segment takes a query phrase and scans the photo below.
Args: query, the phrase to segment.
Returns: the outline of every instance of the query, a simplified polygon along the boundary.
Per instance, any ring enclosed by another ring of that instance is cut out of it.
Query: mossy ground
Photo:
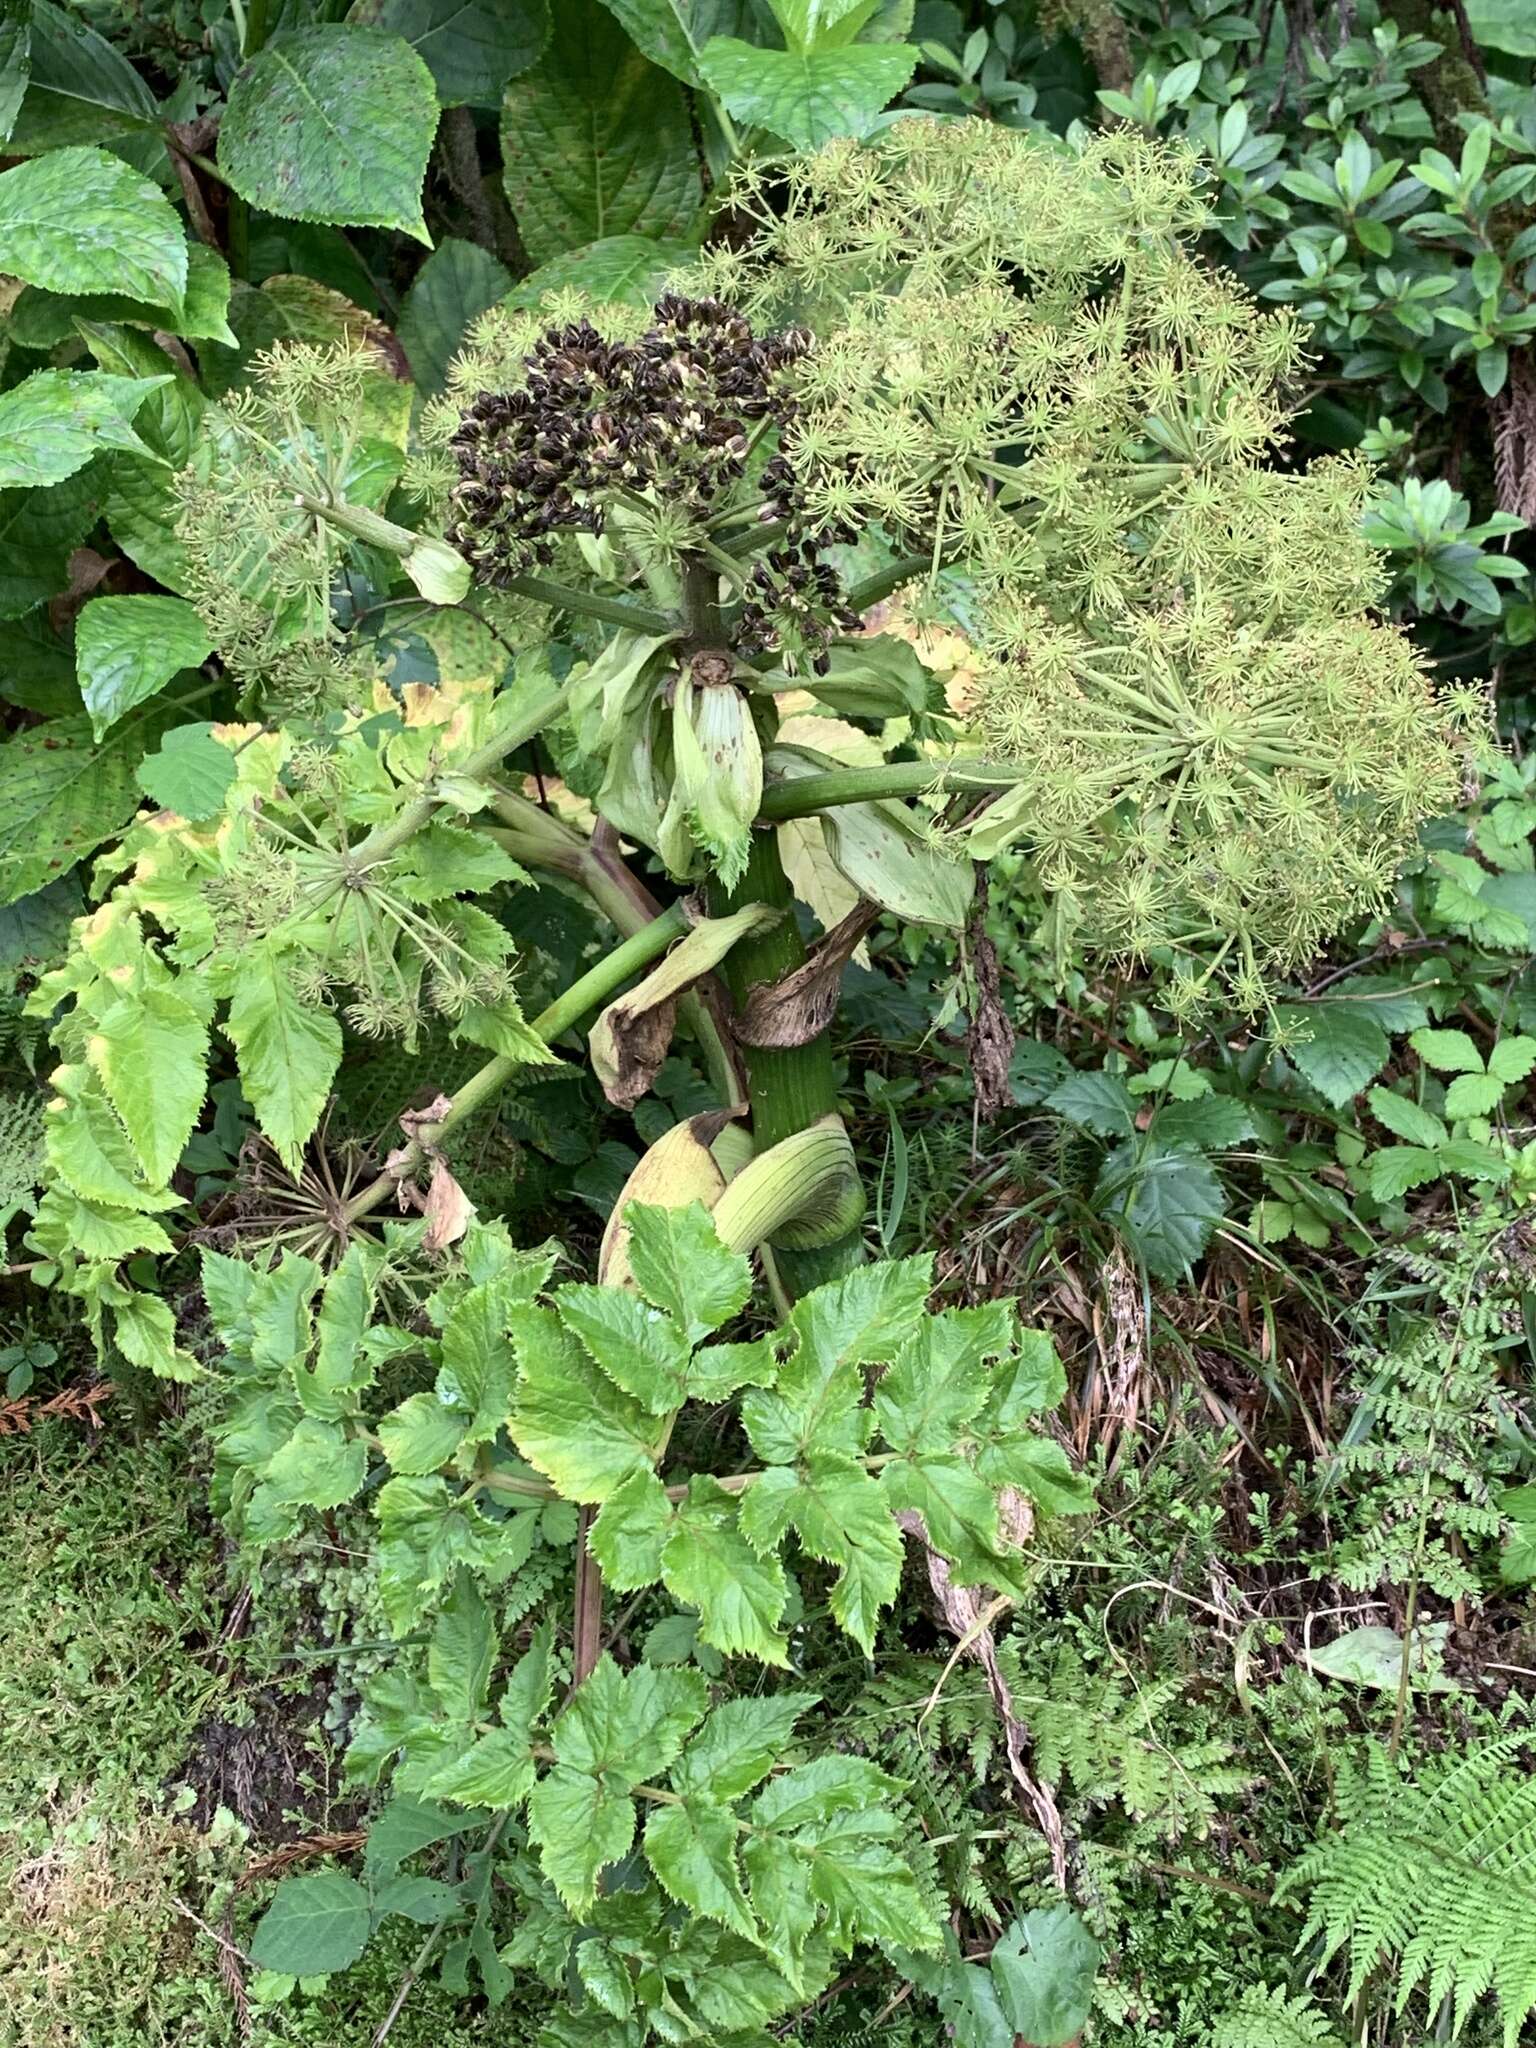
[[[195,1439],[183,1428],[137,1431],[121,1410],[94,1442],[76,1425],[51,1425],[0,1442],[0,1888],[0,2048],[240,2048],[241,2034],[213,1935],[236,1877],[265,1848],[337,1819],[334,1762],[318,1719],[314,1665],[285,1678],[276,1616],[256,1601],[246,1622],[233,1604],[220,1535],[200,1507],[206,1493]],[[345,1982],[280,2007],[253,2010],[249,2047],[364,2048],[392,2000],[420,1931],[403,1928],[398,1940],[377,1942]],[[421,1987],[390,2034],[392,2048],[453,2048],[471,2038],[472,2019],[451,1998]],[[245,1934],[263,1895],[258,1889],[236,1923]]]

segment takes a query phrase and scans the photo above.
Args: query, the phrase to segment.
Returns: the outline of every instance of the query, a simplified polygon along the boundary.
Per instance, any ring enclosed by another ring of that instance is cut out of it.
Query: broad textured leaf
[[[752,0],[603,0],[634,43],[651,62],[661,66],[695,89],[704,83],[697,62],[698,53],[713,37],[745,35],[753,26]]]
[[[884,107],[909,83],[917,60],[917,49],[901,44],[866,44],[806,53],[762,49],[732,38],[716,38],[703,48],[698,62],[705,81],[737,121],[763,127],[801,150],[811,151],[837,136],[866,134]]]
[[[172,381],[169,373],[163,378],[135,378],[102,373],[44,369],[0,395],[0,486],[41,486],[63,482],[104,449],[125,450],[147,457],[150,453],[129,423],[153,390]]]
[[[232,750],[214,736],[213,727],[206,722],[175,727],[164,735],[157,750],[146,754],[134,773],[138,785],[160,807],[193,821],[217,815],[237,776]]]
[[[114,1335],[119,1348],[132,1364],[159,1377],[186,1382],[202,1376],[202,1369],[194,1357],[176,1345],[176,1323],[170,1303],[158,1297],[134,1293],[115,1307]]]
[[[1130,1137],[1134,1131],[1134,1101],[1123,1081],[1118,1076],[1102,1072],[1083,1071],[1074,1073],[1045,1096],[1045,1106],[1076,1125],[1106,1137]]]
[[[579,1913],[592,1906],[598,1875],[603,1868],[625,1856],[633,1843],[636,1824],[635,1806],[626,1793],[608,1788],[603,1780],[565,1765],[557,1765],[537,1783],[528,1801],[529,1832],[539,1848],[543,1869],[568,1907]]]
[[[1442,1072],[1479,1074],[1484,1070],[1484,1061],[1476,1043],[1465,1030],[1424,1026],[1410,1034],[1410,1046],[1428,1065]]]
[[[1385,1030],[1362,1005],[1320,1003],[1303,1007],[1283,1008],[1277,1013],[1281,1022],[1309,1034],[1303,1041],[1287,1046],[1287,1056],[1315,1089],[1335,1108],[1342,1108],[1374,1079],[1386,1062],[1390,1048]]]
[[[789,1526],[794,1526],[808,1554],[841,1568],[830,1595],[834,1618],[871,1653],[880,1610],[895,1599],[901,1576],[903,1545],[885,1496],[863,1467],[850,1459],[825,1453],[811,1455],[801,1467],[771,1466],[742,1496],[740,1518],[741,1531],[761,1554],[774,1549]]]
[[[1472,36],[1482,46],[1519,57],[1536,57],[1536,21],[1526,0],[1466,0],[1466,13]]]
[[[686,99],[676,80],[644,59],[598,0],[560,0],[550,44],[538,66],[509,85],[503,104],[501,132],[506,190],[529,254],[538,263],[593,241],[630,233],[664,237],[686,231],[701,200],[700,177]]]
[[[462,345],[468,328],[484,312],[502,300],[512,288],[510,274],[496,258],[473,243],[446,237],[418,272],[405,299],[397,331],[419,390],[433,396],[445,388],[448,367]]]
[[[306,1144],[323,1111],[342,1051],[341,1025],[333,1012],[303,1003],[294,989],[292,967],[269,939],[243,951],[235,962],[226,1030],[235,1046],[242,1088],[262,1129],[292,1173],[298,1170]]]
[[[52,350],[73,337],[75,322],[120,323],[155,330],[164,328],[168,317],[166,306],[116,293],[95,292],[72,296],[31,286],[16,302],[11,315],[13,337],[24,347]],[[177,334],[186,339],[217,341],[232,347],[238,343],[226,320],[232,284],[228,266],[217,252],[199,243],[187,245],[187,282],[181,313],[175,324]]]
[[[98,740],[130,709],[155,695],[181,670],[196,669],[213,650],[213,641],[194,606],[179,598],[149,595],[97,597],[83,607],[76,627],[76,655],[81,694]]]
[[[102,1013],[87,1046],[87,1057],[123,1125],[144,1173],[157,1185],[168,1183],[202,1109],[205,1096],[208,1030],[197,1010],[170,989],[150,986],[136,993],[125,993]]]
[[[286,1504],[325,1509],[341,1506],[356,1495],[367,1473],[367,1447],[362,1441],[348,1438],[339,1425],[306,1416],[269,1462],[262,1481],[274,1498]]]
[[[787,1640],[779,1628],[788,1597],[788,1582],[776,1557],[759,1558],[739,1530],[735,1498],[709,1478],[695,1477],[678,1511],[663,1551],[663,1581],[677,1599],[700,1610],[700,1639],[729,1654],[748,1654],[775,1665],[787,1664]]]
[[[538,1516],[524,1512],[492,1522],[468,1502],[462,1504],[440,1476],[395,1476],[378,1493],[376,1507],[379,1525],[379,1593],[393,1631],[400,1634],[415,1626],[425,1612],[435,1604],[434,1595],[460,1565],[491,1576],[498,1582],[525,1562],[538,1535]]]
[[[0,140],[9,139],[29,83],[31,64],[31,34],[32,24],[30,0],[0,0]]]
[[[1187,1271],[1206,1246],[1215,1225],[1226,1212],[1226,1200],[1218,1175],[1200,1154],[1126,1144],[1111,1154],[1102,1167],[1096,1189],[1106,1208],[1119,1214],[1125,1236],[1133,1253],[1159,1278],[1176,1279]]]
[[[47,0],[33,0],[30,46],[30,84],[11,133],[11,147],[18,153],[33,153],[153,131],[160,120],[154,96],[129,61],[78,14]]]
[[[562,1321],[611,1380],[655,1415],[670,1413],[683,1404],[691,1349],[670,1317],[626,1289],[573,1282],[560,1288],[556,1304]]]
[[[1502,1102],[1506,1084],[1494,1073],[1458,1074],[1446,1089],[1445,1108],[1447,1116],[1454,1121],[1489,1115]]]
[[[1212,1094],[1199,1100],[1167,1102],[1158,1109],[1151,1128],[1157,1143],[1167,1149],[1190,1149],[1210,1152],[1228,1149],[1256,1135],[1254,1117],[1244,1104],[1225,1096]]]
[[[601,1567],[605,1581],[616,1591],[633,1591],[652,1584],[661,1576],[663,1546],[672,1524],[672,1508],[662,1484],[650,1468],[634,1471],[609,1495],[594,1518],[588,1534],[588,1548]]]
[[[750,1940],[757,1934],[757,1922],[749,1909],[737,1861],[738,1824],[730,1815],[707,1803],[690,1801],[680,1806],[659,1806],[651,1815],[644,1833],[645,1855],[666,1893],[693,1912],[720,1922]]]
[[[464,1816],[429,1801],[398,1795],[391,1799],[370,1827],[364,1853],[364,1871],[374,1883],[392,1877],[400,1865],[424,1849],[463,1833],[472,1823]]]
[[[1412,1145],[1436,1147],[1447,1141],[1448,1133],[1441,1119],[1414,1102],[1385,1088],[1373,1087],[1369,1092],[1369,1103],[1376,1120],[1395,1135]]]
[[[1004,1933],[991,1954],[990,1965],[1005,2014],[1019,2035],[1040,2048],[1063,2048],[1077,2038],[1088,2018],[1102,1948],[1074,1909],[1065,1903],[1029,1912]]]
[[[525,277],[508,296],[507,303],[515,307],[537,308],[549,293],[574,289],[596,302],[651,308],[660,296],[666,276],[686,264],[694,252],[691,244],[680,240],[659,240],[639,233],[606,237],[553,257]]]
[[[48,291],[67,294],[116,293],[166,309],[169,326],[180,327],[188,278],[187,241],[180,220],[158,186],[103,149],[83,147],[51,151],[0,175],[0,269]]]
[[[752,1816],[755,1825],[789,1831],[821,1825],[840,1815],[878,1807],[900,1789],[899,1783],[868,1759],[829,1753],[798,1766],[773,1779],[753,1803]]]
[[[250,1957],[259,1967],[291,1976],[320,1976],[346,1969],[361,1955],[370,1931],[369,1896],[360,1884],[343,1873],[333,1871],[283,1879],[250,1940]]]
[[[348,17],[351,22],[374,26],[405,38],[429,67],[442,105],[498,106],[508,80],[529,68],[539,57],[550,35],[550,0],[357,0]]]
[[[448,1798],[463,1804],[508,1811],[521,1805],[535,1781],[536,1769],[525,1739],[506,1729],[495,1729],[477,1739],[468,1749],[433,1773],[426,1788],[434,1797]]]
[[[742,1402],[742,1414],[753,1448],[768,1462],[791,1463],[811,1450],[859,1455],[867,1438],[871,1418],[861,1405],[863,1384],[860,1366],[890,1362],[925,1314],[932,1277],[931,1255],[859,1268],[841,1280],[820,1287],[796,1303],[788,1322],[800,1345],[771,1392],[753,1391]]]
[[[740,1313],[752,1294],[751,1262],[722,1245],[703,1203],[694,1202],[679,1210],[633,1202],[624,1216],[630,1232],[628,1248],[632,1278],[645,1299],[671,1316],[686,1334],[688,1344],[695,1344]]]
[[[471,1443],[489,1442],[504,1425],[512,1403],[516,1364],[508,1332],[508,1314],[520,1291],[513,1274],[497,1275],[471,1289],[456,1303],[443,1328],[437,1391],[442,1399],[464,1411],[464,1441]]]
[[[243,67],[230,86],[219,138],[219,164],[236,192],[251,204],[285,218],[399,229],[430,245],[420,208],[424,174],[439,118],[432,72],[402,37],[366,27],[322,25],[280,34]]]
[[[810,1890],[827,1911],[826,1933],[833,1945],[847,1952],[858,1939],[886,1941],[919,1950],[939,1948],[943,1934],[920,1894],[913,1874],[889,1840],[901,1826],[894,1813],[865,1811],[840,1814],[823,1828],[802,1852],[807,1860]]]
[[[68,1065],[55,1068],[50,1078],[56,1101],[46,1114],[45,1136],[46,1154],[52,1172],[76,1195],[88,1201],[129,1209],[165,1210],[179,1205],[179,1196],[145,1187],[125,1135],[93,1076],[82,1066]]]
[[[816,1694],[788,1692],[764,1697],[743,1697],[729,1700],[713,1710],[688,1745],[670,1778],[674,1790],[686,1794],[695,1794],[717,1804],[728,1804],[752,1790],[776,1767],[792,1739],[796,1720],[816,1703]]]
[[[963,1458],[942,1453],[897,1460],[883,1469],[880,1480],[892,1508],[921,1515],[931,1545],[949,1560],[960,1584],[982,1584],[1001,1570],[997,1549],[998,1519],[994,1492]]]
[[[588,1358],[578,1342],[548,1309],[519,1305],[510,1312],[513,1339],[523,1377],[510,1432],[520,1452],[555,1484],[565,1499],[588,1503],[600,1503],[631,1473],[650,1468],[662,1425],[612,1383]]]

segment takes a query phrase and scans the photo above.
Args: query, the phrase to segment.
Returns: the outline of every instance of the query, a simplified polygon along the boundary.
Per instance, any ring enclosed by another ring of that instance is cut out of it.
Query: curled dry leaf
[[[737,1040],[753,1047],[793,1047],[807,1044],[828,1027],[839,1003],[843,970],[864,936],[881,912],[877,904],[861,901],[813,946],[802,965],[778,983],[752,989],[734,1026]]]

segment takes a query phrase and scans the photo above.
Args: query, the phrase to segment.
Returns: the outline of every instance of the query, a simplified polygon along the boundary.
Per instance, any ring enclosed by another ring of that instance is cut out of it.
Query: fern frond
[[[1288,1999],[1282,1988],[1250,1989],[1235,2006],[1213,2023],[1207,2048],[1341,2048],[1338,2035],[1307,1994]]]
[[[1399,2013],[1421,1986],[1432,2013],[1450,1996],[1458,2032],[1479,2000],[1491,1992],[1501,2005],[1504,2048],[1515,2048],[1524,2019],[1536,2005],[1536,1778],[1516,1760],[1530,1737],[1522,1733],[1499,1739],[1409,1782],[1401,1779],[1383,1751],[1373,1746],[1341,1805],[1342,1825],[1306,1854],[1281,1882],[1280,1897],[1303,1888],[1312,1893],[1303,1943],[1321,1935],[1324,1961],[1345,1950],[1350,1964],[1349,1996],[1354,1997],[1374,1969],[1396,1959]]]

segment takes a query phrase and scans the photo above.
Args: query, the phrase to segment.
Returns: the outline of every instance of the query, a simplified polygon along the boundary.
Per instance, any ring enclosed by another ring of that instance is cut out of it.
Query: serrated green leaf
[[[98,740],[128,711],[158,693],[182,670],[197,669],[213,650],[213,641],[195,608],[180,598],[153,596],[99,597],[83,606],[76,628],[76,652],[81,694]]]
[[[795,1722],[816,1702],[816,1695],[797,1691],[767,1696],[730,1699],[713,1710],[688,1745],[672,1773],[671,1784],[677,1792],[694,1795],[718,1805],[729,1804],[753,1789],[776,1767],[793,1736]]]
[[[1438,1177],[1442,1170],[1437,1152],[1414,1146],[1394,1146],[1375,1153],[1369,1161],[1367,1178],[1370,1193],[1376,1201],[1393,1201],[1416,1186]]]
[[[232,750],[214,736],[211,724],[198,723],[174,727],[163,735],[159,747],[140,762],[134,776],[140,788],[163,809],[193,821],[216,816],[237,776]]]
[[[1447,1141],[1448,1133],[1442,1121],[1420,1105],[1385,1088],[1375,1087],[1370,1090],[1368,1098],[1373,1116],[1386,1128],[1412,1145],[1433,1148]]]
[[[292,1174],[298,1172],[306,1145],[322,1115],[342,1052],[341,1023],[331,1011],[303,1004],[294,989],[292,966],[272,940],[263,940],[241,952],[234,965],[226,1030],[235,1047],[242,1089],[262,1129]]]
[[[1409,1039],[1410,1047],[1431,1067],[1443,1072],[1481,1074],[1484,1070],[1484,1061],[1476,1045],[1467,1032],[1457,1029],[1427,1027],[1413,1032]]]
[[[57,1067],[49,1078],[56,1095],[46,1114],[45,1149],[51,1172],[81,1199],[130,1210],[160,1211],[180,1206],[180,1198],[169,1191],[147,1187],[122,1128],[107,1103],[95,1077],[84,1066],[68,1065]]]
[[[435,1803],[398,1794],[390,1800],[370,1828],[364,1851],[364,1870],[372,1882],[390,1879],[401,1865],[423,1849],[463,1833],[473,1822],[461,1813],[455,1813]]]
[[[858,1939],[884,1941],[919,1950],[934,1950],[942,1945],[942,1932],[923,1900],[910,1869],[890,1843],[900,1824],[894,1814],[883,1811],[843,1812],[819,1830],[812,1841],[796,1845],[807,1866],[810,1891],[826,1911],[825,1933],[833,1946],[847,1953]]]
[[[703,1717],[708,1703],[708,1686],[700,1672],[641,1665],[624,1674],[606,1653],[554,1723],[553,1748],[561,1764],[629,1786],[655,1777],[677,1760],[689,1735]]]
[[[871,1418],[861,1405],[862,1366],[889,1363],[924,1316],[932,1277],[932,1259],[925,1257],[860,1267],[843,1279],[817,1288],[794,1305],[787,1327],[799,1342],[795,1355],[781,1371],[773,1391],[751,1391],[742,1402],[742,1417],[755,1451],[769,1463],[792,1463],[813,1450],[858,1456],[866,1442]]]
[[[305,1416],[267,1464],[261,1480],[273,1499],[285,1504],[323,1509],[338,1507],[355,1497],[366,1477],[367,1447],[361,1440],[349,1439],[339,1425]]]
[[[538,263],[590,242],[630,233],[661,237],[685,233],[701,201],[701,183],[686,101],[677,81],[642,57],[598,0],[564,0],[556,12],[552,39],[538,65],[508,86],[503,104],[501,133],[506,191],[529,254]]]
[[[379,1524],[379,1591],[391,1627],[398,1635],[415,1626],[458,1565],[483,1574],[496,1584],[525,1563],[538,1534],[538,1517],[527,1512],[492,1521],[452,1493],[441,1476],[395,1476],[379,1490],[375,1507]]]
[[[562,1321],[611,1380],[655,1415],[668,1414],[684,1404],[691,1348],[671,1318],[624,1288],[570,1282],[559,1290],[555,1303]]]
[[[813,151],[837,136],[867,134],[882,110],[910,81],[919,53],[908,45],[852,45],[846,48],[805,52],[767,50],[732,38],[714,38],[703,48],[698,61],[705,81],[737,121],[764,127],[799,150]]]
[[[752,28],[751,0],[603,0],[636,45],[651,62],[664,68],[688,85],[699,88],[703,82],[697,63],[698,51],[715,36],[742,36]]]
[[[505,297],[511,288],[511,276],[496,258],[473,243],[447,236],[419,270],[404,301],[397,331],[419,390],[431,396],[444,390],[449,366],[463,344],[468,329],[480,315]]]
[[[193,1357],[177,1345],[175,1318],[169,1303],[152,1295],[134,1294],[115,1306],[114,1336],[118,1346],[131,1363],[162,1378],[185,1382],[201,1377],[202,1369]]]
[[[435,1394],[421,1390],[379,1419],[377,1430],[385,1456],[394,1471],[408,1475],[422,1475],[438,1471],[454,1455],[464,1438],[465,1414],[444,1405]]]
[[[64,481],[104,448],[124,450],[146,457],[150,453],[128,422],[155,389],[170,384],[173,378],[132,378],[99,372],[42,369],[0,395],[0,486],[46,486]]]
[[[549,1309],[517,1304],[508,1315],[522,1379],[510,1432],[520,1452],[553,1482],[565,1499],[594,1504],[605,1500],[625,1478],[652,1465],[663,1424],[615,1386],[589,1359],[577,1340]]]
[[[1445,1104],[1446,1115],[1454,1122],[1491,1113],[1503,1099],[1506,1084],[1494,1073],[1460,1073],[1450,1083],[1446,1091]]]
[[[651,309],[661,294],[665,277],[688,263],[694,246],[681,239],[660,240],[646,235],[628,234],[606,237],[550,258],[520,281],[505,301],[511,307],[537,309],[548,294],[575,289],[597,304],[617,304]]]
[[[374,1914],[395,1914],[429,1927],[462,1911],[462,1902],[455,1887],[417,1873],[391,1879],[375,1891],[372,1902]]]
[[[1332,1107],[1342,1108],[1366,1087],[1386,1063],[1390,1047],[1386,1032],[1363,1005],[1319,1003],[1302,1007],[1282,1008],[1278,1013],[1280,1021],[1310,1035],[1287,1047],[1288,1056],[1305,1078]]]
[[[79,16],[45,0],[31,0],[30,84],[10,135],[15,152],[31,154],[77,144],[89,144],[154,129],[158,119],[155,98],[128,60]]]
[[[530,67],[540,56],[550,34],[549,0],[356,0],[347,19],[352,22],[373,26],[404,38],[429,66],[442,106],[468,105],[498,107],[507,81]]]
[[[1203,1155],[1129,1143],[1118,1148],[1103,1162],[1095,1192],[1108,1212],[1118,1214],[1130,1249],[1157,1278],[1175,1279],[1187,1272],[1205,1247],[1215,1225],[1226,1212],[1226,1199],[1220,1180]]]
[[[12,902],[46,885],[126,824],[142,801],[134,772],[142,751],[164,729],[165,711],[152,704],[125,719],[98,748],[85,716],[48,721],[19,733],[0,746],[0,902]]]
[[[704,1918],[718,1921],[750,1941],[758,1934],[757,1922],[749,1909],[737,1861],[738,1824],[730,1815],[703,1801],[689,1801],[682,1805],[658,1807],[651,1815],[643,1835],[646,1857],[665,1891],[677,1902]]]
[[[0,0],[0,141],[10,137],[30,79],[32,18],[30,0]]]
[[[590,1908],[595,1898],[597,1878],[602,1869],[626,1855],[635,1837],[636,1807],[626,1793],[609,1788],[602,1779],[559,1764],[538,1781],[528,1800],[529,1833],[539,1848],[543,1869],[568,1907],[578,1913]]]
[[[576,1972],[585,1991],[603,2011],[613,2018],[624,2019],[632,2009],[634,1996],[628,1965],[600,1940],[589,1939],[579,1942],[575,1949]]]
[[[1536,1039],[1523,1035],[1499,1039],[1488,1056],[1488,1071],[1507,1085],[1525,1079],[1536,1067]]]
[[[655,1583],[661,1576],[663,1546],[672,1523],[672,1508],[661,1482],[650,1468],[632,1472],[606,1499],[588,1529],[588,1548],[601,1567],[605,1581],[617,1591],[633,1591]]]
[[[80,1200],[61,1185],[49,1188],[42,1197],[27,1241],[54,1258],[66,1250],[81,1260],[115,1262],[141,1251],[167,1253],[176,1249],[164,1229],[149,1217],[105,1204]]]
[[[756,1826],[786,1831],[821,1825],[842,1814],[877,1809],[900,1789],[900,1784],[868,1759],[829,1753],[801,1764],[773,1779],[752,1805],[752,1819]]]
[[[283,1878],[251,1938],[250,1959],[262,1968],[297,1977],[322,1976],[348,1968],[362,1954],[371,1926],[368,1894],[355,1880],[338,1871]]]
[[[32,286],[21,294],[11,312],[11,337],[24,347],[51,350],[76,337],[76,323],[120,323],[155,331],[164,329],[168,318],[167,307],[114,292],[91,292],[73,296]],[[228,266],[216,251],[199,242],[187,245],[187,281],[182,311],[174,326],[183,339],[214,341],[233,347],[238,341],[226,321],[232,284]],[[170,360],[160,350],[161,367],[170,368]]]
[[[506,1729],[496,1729],[477,1739],[471,1746],[432,1774],[424,1788],[433,1796],[500,1811],[517,1809],[524,1801],[535,1782],[536,1769],[526,1741]]]
[[[1017,1319],[1011,1302],[991,1302],[972,1308],[947,1310],[923,1321],[877,1386],[874,1405],[884,1439],[896,1450],[948,1449],[984,1404],[990,1391],[988,1361],[1010,1352]]]
[[[219,165],[235,191],[249,203],[284,218],[399,229],[430,246],[421,208],[423,179],[438,121],[438,102],[431,71],[407,41],[385,30],[337,24],[284,31],[265,45],[237,74],[230,86],[219,135]]]
[[[1167,1149],[1189,1149],[1207,1152],[1225,1150],[1255,1136],[1256,1127],[1250,1110],[1233,1098],[1212,1094],[1197,1100],[1166,1103],[1156,1111],[1150,1130],[1158,1144]]]
[[[885,1496],[861,1465],[835,1454],[817,1453],[799,1467],[770,1467],[742,1496],[739,1521],[743,1533],[761,1555],[775,1549],[787,1527],[794,1526],[807,1553],[841,1568],[829,1598],[834,1617],[871,1655],[880,1611],[893,1601],[899,1588],[903,1553],[901,1539]]]
[[[699,1201],[678,1209],[631,1203],[623,1217],[630,1230],[628,1249],[633,1280],[645,1299],[674,1319],[692,1346],[740,1313],[752,1294],[752,1274],[749,1260],[721,1244],[708,1212]]]
[[[1033,1433],[1022,1433],[978,1448],[975,1469],[989,1484],[997,1487],[1011,1486],[1025,1493],[1043,1511],[1054,1514],[1076,1514],[1090,1512],[1094,1504],[1089,1480],[1074,1470],[1062,1446],[1049,1437]]]
[[[464,1441],[473,1444],[491,1441],[506,1422],[512,1404],[516,1363],[507,1329],[513,1303],[523,1297],[519,1275],[506,1269],[467,1291],[454,1307],[443,1327],[437,1390],[440,1399],[464,1411]]]
[[[662,1579],[675,1598],[700,1610],[700,1639],[728,1654],[748,1654],[775,1665],[787,1664],[787,1639],[778,1629],[788,1598],[788,1582],[776,1557],[760,1558],[740,1533],[735,1498],[711,1478],[696,1476],[677,1512],[663,1550]]]
[[[1126,1085],[1118,1076],[1102,1072],[1083,1071],[1073,1074],[1056,1086],[1045,1098],[1045,1106],[1075,1125],[1103,1136],[1130,1137],[1134,1131],[1134,1101]]]
[[[156,1186],[168,1183],[204,1104],[209,1032],[200,1014],[170,989],[151,986],[119,997],[103,1011],[87,1044],[87,1058],[123,1125],[143,1171]]]
[[[188,275],[187,240],[177,215],[159,188],[120,159],[99,148],[79,147],[54,150],[0,174],[0,270],[47,290],[66,294],[117,293],[164,308],[167,327],[180,327]]]
[[[468,1572],[460,1572],[439,1614],[428,1650],[428,1681],[442,1708],[452,1721],[471,1723],[478,1719],[484,1705],[491,1672],[498,1650],[498,1637],[483,1597]]]
[[[998,1575],[998,1520],[995,1494],[964,1458],[951,1454],[932,1453],[896,1460],[882,1469],[880,1483],[893,1510],[920,1515],[931,1545],[949,1561],[959,1584],[978,1584]]]

